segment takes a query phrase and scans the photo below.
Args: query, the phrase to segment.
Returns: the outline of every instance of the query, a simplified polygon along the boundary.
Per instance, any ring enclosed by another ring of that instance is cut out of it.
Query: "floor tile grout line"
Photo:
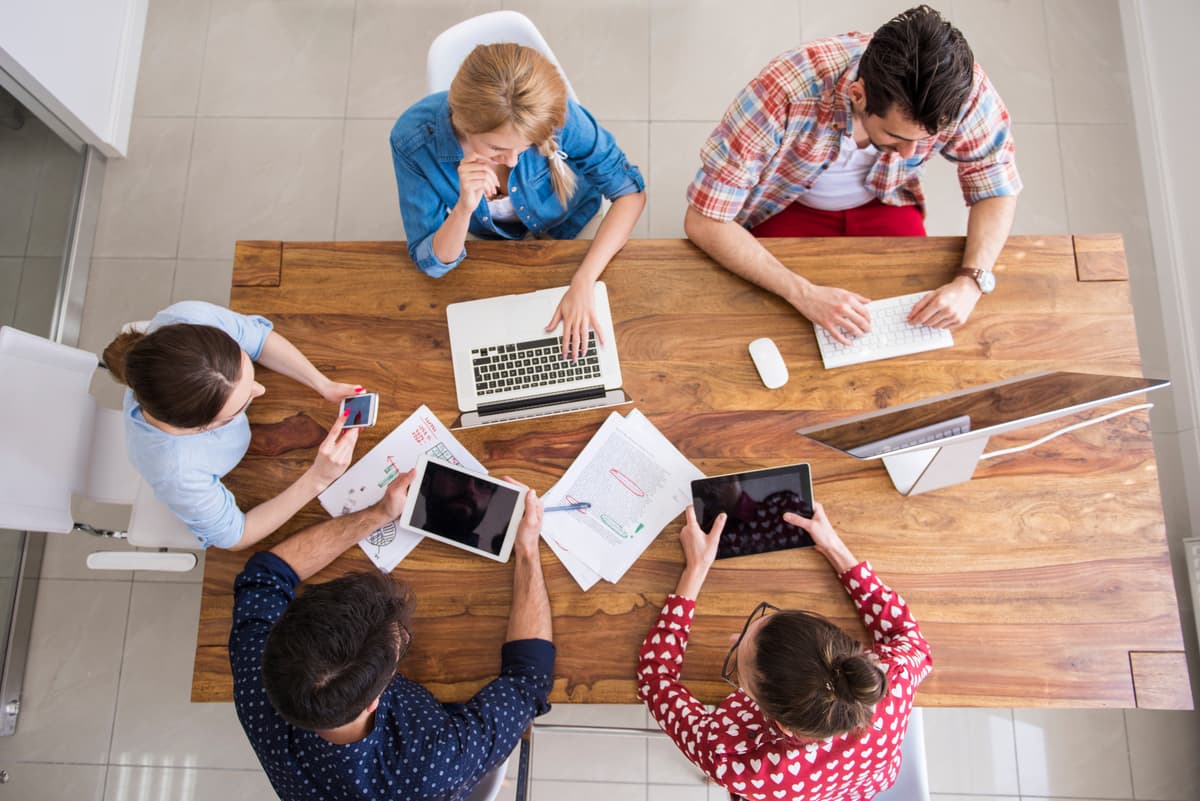
[[[170,300],[174,297],[175,286],[178,275],[179,262],[182,246],[183,223],[186,219],[188,191],[190,187],[191,170],[194,158],[197,135],[201,117],[199,108],[205,74],[208,62],[209,41],[214,10],[215,0],[209,0],[208,12],[203,35],[203,48],[200,67],[200,72],[192,118],[192,124],[187,163],[185,167],[183,191],[176,234],[175,265],[172,276]]]
[[[1137,799],[1138,795],[1134,777],[1132,751],[1129,733],[1128,710],[1123,708],[1121,711],[1123,732],[1125,745],[1125,752],[1130,783],[1130,795],[1131,799]]]
[[[356,33],[359,4],[359,0],[354,0],[349,41],[349,52],[347,57],[345,91],[341,121],[341,138],[338,156],[337,178],[338,182],[333,212],[332,229],[333,240],[337,240],[338,229],[345,162],[346,144],[348,126],[347,121],[349,110],[349,100],[353,71],[354,38]]]
[[[1009,708],[1010,727],[1012,743],[1015,772],[1015,776],[1017,787],[1017,796],[1020,797],[1021,793],[1021,777],[1019,751],[1016,727],[1016,712],[1015,708]]]
[[[107,789],[108,778],[111,766],[112,750],[121,692],[121,682],[125,661],[130,619],[132,615],[133,593],[134,586],[131,575],[129,582],[129,586],[126,617],[125,625],[123,629],[121,645],[121,656],[118,664],[117,679],[114,695],[107,752],[107,757],[104,769],[103,788]]]

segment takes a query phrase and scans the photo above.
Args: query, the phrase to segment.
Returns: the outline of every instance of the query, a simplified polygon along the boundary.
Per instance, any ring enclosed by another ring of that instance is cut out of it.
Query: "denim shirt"
[[[498,224],[490,218],[486,199],[482,197],[470,220],[469,232],[484,239],[522,239],[527,233],[544,234],[556,239],[573,239],[598,211],[602,195],[611,200],[644,190],[644,180],[638,168],[630,163],[609,132],[600,126],[585,108],[568,99],[567,121],[555,135],[559,150],[565,153],[565,164],[576,173],[576,188],[565,209],[553,191],[549,160],[533,146],[523,151],[511,172],[507,189],[523,225]],[[466,249],[452,262],[440,262],[433,250],[433,238],[457,202],[460,194],[457,168],[465,155],[451,125],[447,92],[430,95],[409,108],[394,125],[390,137],[401,211],[411,257],[419,269],[436,278],[444,275],[466,258]]]

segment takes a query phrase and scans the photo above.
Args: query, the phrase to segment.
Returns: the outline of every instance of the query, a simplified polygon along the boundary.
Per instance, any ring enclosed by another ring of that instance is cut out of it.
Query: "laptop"
[[[447,313],[458,405],[462,413],[454,428],[466,428],[527,418],[617,405],[630,402],[621,388],[621,377],[606,286],[602,281],[594,284],[596,314],[606,344],[599,348],[594,331],[590,331],[586,354],[575,361],[562,359],[561,325],[550,334],[544,330],[568,287],[558,287],[530,293],[482,299],[447,305]]]

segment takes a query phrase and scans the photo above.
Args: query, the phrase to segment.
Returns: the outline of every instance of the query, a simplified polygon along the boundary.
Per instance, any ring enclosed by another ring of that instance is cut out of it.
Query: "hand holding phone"
[[[373,426],[377,419],[379,397],[377,393],[363,393],[342,399],[339,408],[339,415],[346,417],[344,428],[357,428]]]

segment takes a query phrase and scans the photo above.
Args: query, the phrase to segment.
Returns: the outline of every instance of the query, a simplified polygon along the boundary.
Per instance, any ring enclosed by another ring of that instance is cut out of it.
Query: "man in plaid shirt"
[[[688,237],[727,269],[783,297],[802,314],[844,343],[870,330],[868,299],[850,290],[814,284],[783,265],[756,240],[764,236],[923,236],[924,197],[918,180],[925,163],[937,153],[956,163],[963,196],[970,207],[965,251],[959,273],[912,308],[909,321],[946,329],[964,324],[979,298],[996,286],[991,269],[1010,231],[1020,185],[1008,112],[960,32],[927,5],[900,14],[871,35],[851,34],[811,42],[772,61],[736,98],[701,150],[702,166],[689,189],[685,228]]]

